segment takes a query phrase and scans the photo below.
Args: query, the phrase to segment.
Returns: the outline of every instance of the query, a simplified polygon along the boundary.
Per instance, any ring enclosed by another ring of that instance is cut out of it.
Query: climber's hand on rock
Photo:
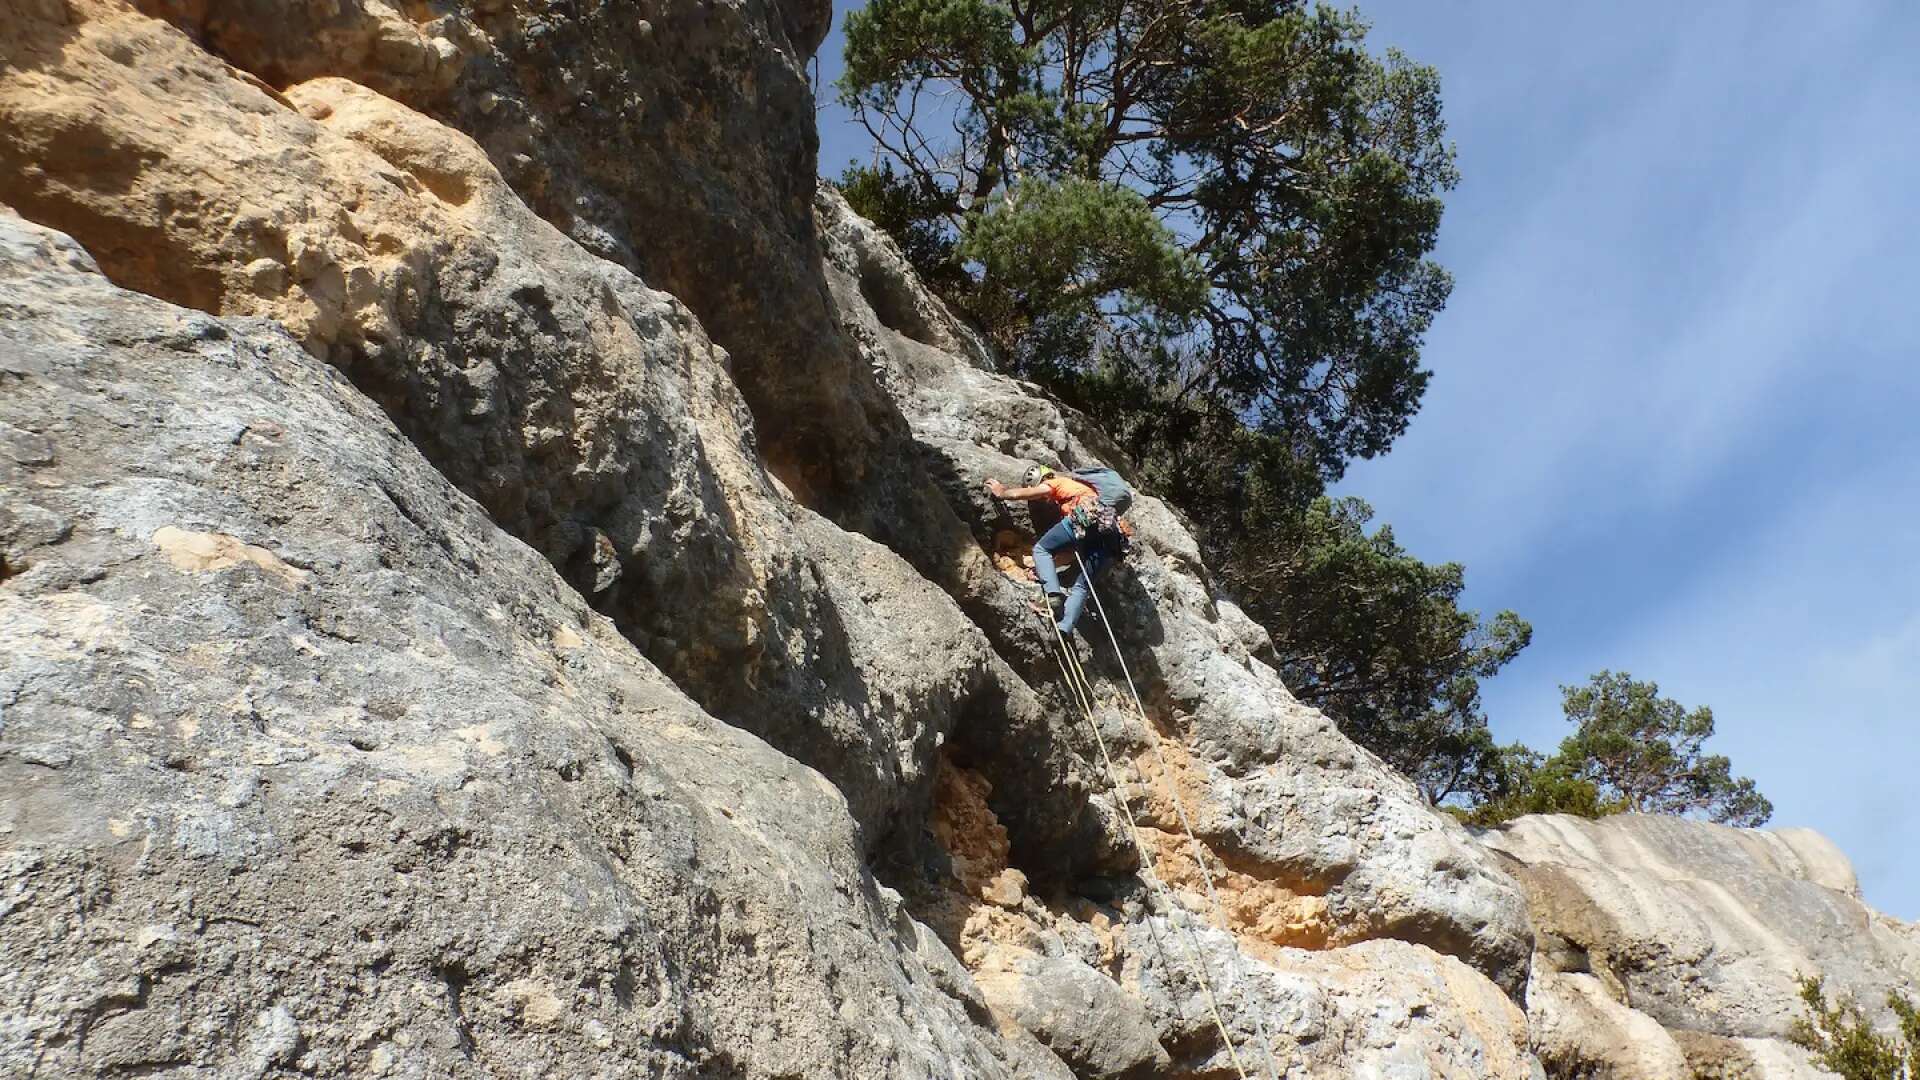
[[[999,480],[990,478],[986,483],[986,487],[990,494],[997,498],[1004,498],[1008,489]]]

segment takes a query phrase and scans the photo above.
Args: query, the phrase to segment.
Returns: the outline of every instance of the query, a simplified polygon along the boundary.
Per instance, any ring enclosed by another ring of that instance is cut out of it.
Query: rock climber
[[[1033,568],[1045,592],[1049,607],[1045,614],[1053,617],[1061,634],[1070,634],[1085,605],[1092,580],[1113,550],[1102,538],[1114,528],[1113,511],[1104,507],[1098,491],[1091,484],[1044,466],[1034,465],[1025,470],[1022,487],[1010,488],[993,478],[987,482],[987,489],[994,497],[1010,501],[1049,500],[1059,509],[1061,519],[1039,537],[1033,549]],[[1054,554],[1076,545],[1083,570],[1069,593],[1061,585]]]

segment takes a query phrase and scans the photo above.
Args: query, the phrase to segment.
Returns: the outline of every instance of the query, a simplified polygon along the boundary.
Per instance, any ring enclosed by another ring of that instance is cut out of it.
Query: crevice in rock
[[[608,738],[608,746],[624,771],[626,778],[631,781],[635,772],[635,760],[631,752],[618,743]]]
[[[631,961],[623,959],[611,983],[611,989],[616,1001],[624,1008],[631,1008],[635,1005],[638,982]]]
[[[1028,896],[1029,878],[1012,860],[1008,831],[989,805],[992,783],[979,771],[958,763],[952,754],[943,753],[938,760],[927,828],[909,866],[896,859],[875,869],[906,897],[909,908],[969,969],[978,962],[978,950],[997,936],[1017,934],[1023,919],[1016,913]]]
[[[859,284],[860,292],[882,325],[921,344],[936,346],[940,343],[933,328],[917,306],[905,283],[883,266],[872,260],[864,260],[860,266]]]
[[[1094,801],[1105,792],[1104,782],[1095,782],[1093,773],[1074,766],[1092,759],[1082,724],[1065,725],[1056,721],[1072,706],[1043,695],[1026,708],[1003,707],[957,723],[948,747],[952,762],[987,779],[989,806],[1007,832],[1010,856],[1015,865],[1032,867],[1036,880],[1051,888],[1088,875],[1130,873],[1136,865],[1130,845],[1113,828],[1113,815]]]
[[[442,983],[448,1016],[457,1037],[458,1049],[463,1057],[471,1061],[474,1055],[476,1044],[471,1026],[464,1009],[463,998],[465,991],[472,978],[460,961],[455,960],[438,963],[430,969],[433,976]]]

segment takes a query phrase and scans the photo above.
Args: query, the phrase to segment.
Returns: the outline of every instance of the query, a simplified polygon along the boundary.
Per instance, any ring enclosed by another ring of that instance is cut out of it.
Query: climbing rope
[[[1060,673],[1065,676],[1079,710],[1100,749],[1100,757],[1105,760],[1107,777],[1119,789],[1119,777],[1114,770],[1114,761],[1106,753],[1106,740],[1100,736],[1100,726],[1094,722],[1094,702],[1092,698],[1092,685],[1062,634],[1059,627],[1054,625],[1054,638],[1056,645],[1054,660],[1060,662]],[[1146,933],[1154,942],[1154,951],[1160,954],[1160,963],[1172,971],[1174,962],[1167,958],[1167,944],[1160,939],[1160,926],[1149,918],[1146,922]],[[1121,813],[1125,813],[1133,847],[1145,867],[1151,867],[1141,843],[1129,807],[1121,806]],[[1188,1015],[1181,1008],[1181,999],[1174,995],[1167,1000],[1173,1002],[1173,1016],[1185,1024]],[[1041,605],[1047,602],[1044,590],[1041,594]],[[1125,794],[1121,793],[1121,799],[1125,799]]]
[[[1213,866],[1198,838],[1173,779],[1172,769],[1146,711],[1127,662],[1087,568],[1076,550],[1076,564],[1094,602],[1096,614],[1108,637],[1123,674],[1137,714],[1148,735],[1168,798],[1175,809],[1192,857],[1199,868],[1215,925],[1224,930],[1228,928],[1224,907],[1215,888]],[[1266,1057],[1270,1076],[1278,1080],[1279,1072],[1276,1056],[1259,1009],[1251,1009],[1251,1014]],[[1230,991],[1242,978],[1236,954],[1232,964]]]
[[[1052,629],[1063,674],[1092,734],[1142,868],[1142,876],[1172,922],[1182,930],[1213,1022],[1227,1049],[1234,1068],[1241,1080],[1248,1080],[1249,1075],[1241,1059],[1231,1033],[1223,1017],[1205,956],[1189,924],[1175,917],[1176,905],[1169,889],[1154,868],[1154,861],[1142,838],[1121,775],[1112,758],[1094,715],[1094,702],[1091,684],[1070,645],[1051,616],[1044,589],[1040,589],[1042,617]],[[1150,918],[1149,930],[1162,961],[1172,971],[1173,966]]]

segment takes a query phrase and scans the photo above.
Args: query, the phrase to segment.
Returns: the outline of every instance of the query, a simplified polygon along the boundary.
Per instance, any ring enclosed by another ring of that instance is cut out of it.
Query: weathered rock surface
[[[1221,1001],[1223,1017],[1235,1034],[1242,1065],[1263,1076],[1271,1059],[1280,1075],[1322,1078],[1389,1077],[1423,1080],[1465,1076],[1525,1080],[1540,1076],[1540,1067],[1528,1051],[1526,1021],[1520,1009],[1490,982],[1457,960],[1403,942],[1375,941],[1319,952],[1281,948],[1254,962],[1242,961],[1233,992]],[[1203,927],[1190,939],[1169,921],[1154,919],[1127,928],[1142,959],[1141,981],[1147,999],[1159,1016],[1170,1047],[1204,1055],[1186,1065],[1196,1075],[1232,1075],[1233,1063],[1210,1034],[1212,1011],[1188,959],[1187,942],[1194,941],[1215,972],[1232,971],[1234,940],[1221,931]],[[1155,927],[1165,943],[1164,951],[1150,940]]]
[[[75,232],[119,283],[202,309],[273,317],[375,400],[435,467],[538,551],[698,703],[824,771],[847,798],[869,850],[885,842],[910,863],[938,746],[950,737],[990,773],[1023,863],[1050,890],[1133,865],[1102,770],[1057,696],[1044,706],[1027,684],[1054,685],[1036,625],[959,517],[980,511],[969,488],[1010,459],[975,459],[961,475],[944,449],[899,420],[926,414],[894,356],[848,345],[884,318],[927,337],[917,364],[984,374],[985,355],[869,236],[862,291],[830,292],[808,205],[799,239],[767,240],[792,219],[741,178],[771,169],[737,129],[714,142],[685,134],[717,121],[695,118],[650,143],[730,194],[688,213],[686,189],[649,196],[674,225],[655,248],[631,244],[637,218],[605,231],[611,263],[580,250],[583,216],[562,212],[515,154],[569,184],[609,184],[627,199],[668,168],[637,174],[529,94],[514,107],[500,80],[567,84],[574,59],[521,63],[574,32],[521,5],[420,23],[377,3],[289,11],[283,28],[246,4],[147,5],[171,24],[106,0],[57,5],[18,4],[0,96],[9,160],[4,192],[31,215]],[[1356,875],[1338,851],[1305,876],[1245,859],[1258,896],[1291,912],[1278,921],[1317,943],[1405,932],[1453,948],[1513,986],[1517,905],[1500,896],[1463,929],[1428,901],[1458,905],[1453,891],[1360,911],[1314,878]],[[756,423],[804,447],[808,423],[845,427],[853,416],[871,428],[828,456],[888,478],[851,506],[837,480],[775,461],[818,502],[886,540],[905,560],[801,508],[767,472]],[[675,299],[640,282],[635,265],[704,300],[710,320],[747,349],[779,348],[769,324],[813,327],[790,372],[803,384],[849,385],[853,404],[795,392],[778,368],[738,366]],[[767,9],[739,7],[687,42],[676,71],[726,55],[776,79],[794,62]],[[1025,452],[1044,457],[1067,446],[1062,414],[1007,381],[987,374],[983,393],[945,404],[993,443],[992,411],[1041,434]],[[1193,542],[1158,507],[1158,543],[1179,562],[1181,586],[1210,612],[1179,649],[1246,648],[1247,624],[1207,598]],[[773,249],[800,253],[813,288],[787,289],[828,317],[740,313],[800,273]],[[484,101],[548,132],[508,153]],[[726,301],[692,271],[716,264],[756,268],[751,290],[729,282]],[[1419,830],[1448,835],[1401,784],[1386,801]],[[602,80],[644,57],[615,38],[590,60]],[[1230,686],[1215,703],[1285,692],[1267,672],[1267,687]],[[750,239],[701,247],[714,228]],[[722,104],[739,91],[690,82]],[[751,109],[719,123],[773,123]],[[441,120],[472,125],[478,144]]]
[[[979,341],[914,279],[890,243],[817,184],[805,58],[826,32],[825,0],[455,0],[426,7],[373,0],[0,0],[0,199],[83,244],[11,219],[0,225],[0,849],[0,976],[0,1072],[184,1075],[1227,1076],[1233,1059],[1286,1076],[1533,1077],[1533,1046],[1557,1071],[1688,1068],[1787,1076],[1802,1063],[1767,1024],[1679,1023],[1576,964],[1542,921],[1537,869],[1574,836],[1499,840],[1528,884],[1280,685],[1263,631],[1213,590],[1196,541],[1160,501],[1139,500],[1139,555],[1100,583],[1104,610],[1075,647],[1094,681],[1096,716],[1082,722],[1020,576],[1032,523],[979,490],[1033,462],[1123,464],[1083,420],[999,373]],[[1623,884],[1564,903],[1602,921],[1648,870],[1610,855]],[[1844,859],[1789,838],[1802,878],[1846,891]],[[1634,993],[1664,1003],[1680,969],[1649,962]],[[1727,850],[1729,875],[1775,873],[1765,848]],[[1741,928],[1726,920],[1674,931],[1685,950]],[[1209,1021],[1200,970],[1216,981],[1229,1041]],[[1094,743],[1096,730],[1120,761],[1117,790]]]
[[[1164,778],[1183,791],[1196,831],[1227,866],[1284,886],[1268,902],[1292,902],[1316,914],[1295,944],[1401,938],[1461,956],[1516,993],[1524,981],[1530,940],[1519,889],[1458,826],[1427,809],[1409,783],[1343,737],[1326,717],[1295,702],[1275,672],[1249,649],[1249,624],[1236,609],[1215,602],[1194,539],[1161,502],[1143,496],[1131,513],[1138,532],[1135,557],[1100,583],[1104,613],[1145,695],[1154,722],[1183,746],[1181,776]],[[889,241],[826,190],[819,202],[835,293],[852,334],[868,351],[964,518],[981,522],[976,539],[990,548],[1000,532],[1014,532],[1030,545],[1030,531],[981,490],[987,477],[1016,475],[1026,461],[1080,464],[1102,459],[1083,441],[1094,433],[1019,383],[987,370],[981,349],[913,279]],[[1058,675],[1020,584],[996,574],[959,599],[1010,659],[1037,685],[1058,686]],[[1119,721],[1116,732],[1142,753],[1147,732],[1124,724],[1131,702],[1104,629],[1089,627],[1090,655]],[[1180,828],[1167,804],[1149,819],[1171,834]]]
[[[710,710],[823,770],[844,790],[872,844],[894,829],[913,834],[933,751],[953,723],[980,711],[1032,713],[1030,695],[994,663],[983,636],[906,562],[796,506],[766,471],[727,357],[683,306],[619,266],[590,255],[525,206],[470,138],[347,79],[322,76],[275,93],[204,51],[174,27],[113,3],[72,4],[61,18],[25,4],[0,47],[12,65],[0,78],[0,197],[78,237],[118,283],[204,310],[274,317],[383,406],[434,465],[554,564],[680,685]],[[132,179],[99,162],[138,163]]]
[[[456,0],[426,8],[367,0],[312,5],[263,0],[141,0],[141,7],[171,20],[217,54],[279,89],[328,75],[348,78],[472,135],[526,203],[589,251],[626,266],[687,304],[734,359],[774,470],[818,507],[869,501],[890,472],[887,453],[902,426],[864,369],[850,365],[822,285],[811,211],[818,141],[806,62],[826,34],[832,12],[829,0],[634,0],[588,5],[552,0]]]
[[[1486,834],[1485,843],[1508,858],[1525,888],[1538,938],[1527,1001],[1535,1048],[1555,1074],[1689,1078],[1696,1075],[1815,1076],[1803,1053],[1784,1041],[1801,1010],[1796,985],[1800,975],[1820,975],[1831,993],[1849,995],[1880,1017],[1889,989],[1912,995],[1920,988],[1920,933],[1865,906],[1849,863],[1831,843],[1807,829],[1747,830],[1673,818],[1632,815],[1592,821],[1562,816],[1528,817]]]
[[[1096,896],[1041,898],[1027,892],[1025,875],[1008,865],[1009,840],[987,804],[988,784],[969,769],[942,766],[933,827],[953,859],[947,890],[933,896],[909,890],[908,902],[975,975],[983,997],[996,1011],[1016,1020],[1085,1076],[1150,1075],[1209,1077],[1237,1075],[1236,1063],[1254,1076],[1431,1078],[1469,1076],[1531,1080],[1539,1075],[1522,1010],[1486,976],[1423,945],[1383,940],[1319,950],[1275,946],[1245,920],[1229,917],[1232,933],[1210,923],[1199,885],[1175,882],[1173,903],[1155,898],[1153,888],[1133,879],[1114,880]],[[1157,1047],[1140,1040],[1142,1030],[1152,1031]],[[1174,863],[1164,852],[1157,861],[1163,871]]]
[[[918,950],[925,933],[867,873],[844,798],[818,774],[699,710],[554,573],[443,479],[364,398],[268,322],[217,320],[113,289],[70,240],[0,218],[0,420],[8,577],[0,586],[1,940],[0,1073],[53,1076],[100,1072],[359,1075],[844,1076],[1065,1075],[1032,1042],[1002,1034]]]
[[[1117,1080],[1163,1075],[1171,1063],[1142,1002],[1074,955],[1021,952],[1000,957],[997,964],[976,974],[986,998],[1072,1067],[1078,1076]]]

